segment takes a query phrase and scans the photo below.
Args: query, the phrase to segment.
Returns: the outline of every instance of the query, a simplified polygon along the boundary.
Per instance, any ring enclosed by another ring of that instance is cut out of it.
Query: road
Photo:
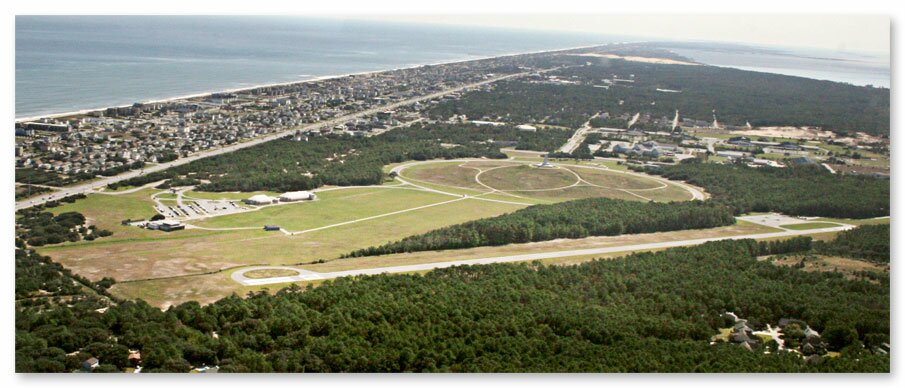
[[[330,127],[358,118],[387,110],[391,110],[418,102],[428,100],[507,79],[522,77],[532,72],[522,72],[493,78],[482,81],[461,86],[422,96],[416,97],[377,107],[306,126],[288,129],[263,136],[247,141],[212,150],[205,151],[169,162],[158,164],[139,170],[134,170],[111,177],[107,177],[79,185],[61,188],[56,192],[43,195],[39,197],[16,201],[16,211],[20,210],[72,195],[81,193],[85,194],[109,184],[133,178],[147,173],[151,173],[186,164],[201,159],[227,153],[254,146],[278,139],[289,133],[299,130],[305,131],[329,126]],[[539,72],[546,72],[556,69],[546,69]]]
[[[778,232],[674,241],[574,250],[568,250],[516,255],[491,257],[474,259],[372,268],[332,272],[316,272],[290,267],[278,267],[260,266],[244,268],[232,273],[231,278],[235,281],[245,286],[250,286],[325,279],[332,279],[341,277],[363,275],[375,275],[385,273],[402,273],[424,271],[463,265],[478,265],[498,263],[506,263],[556,258],[658,249],[669,248],[701,244],[714,241],[748,239],[763,239],[781,237],[787,237],[848,230],[855,226],[841,224],[837,227],[806,230],[785,230]],[[285,269],[297,271],[297,275],[258,279],[245,277],[246,272],[266,269]]]
[[[594,115],[578,129],[568,141],[560,148],[560,152],[569,153],[573,152],[577,147],[583,143],[587,135],[587,132],[592,128],[591,124],[591,120],[598,117],[600,113]]]

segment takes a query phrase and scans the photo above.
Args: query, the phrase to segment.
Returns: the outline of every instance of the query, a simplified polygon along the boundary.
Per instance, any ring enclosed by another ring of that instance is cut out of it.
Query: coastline
[[[129,107],[136,103],[148,104],[159,103],[165,103],[207,96],[218,93],[232,93],[253,90],[266,87],[293,85],[354,76],[373,74],[418,68],[428,66],[436,66],[515,56],[557,52],[607,46],[613,44],[623,44],[621,43],[603,43],[599,44],[565,48],[549,49],[522,52],[506,53],[482,57],[463,59],[458,59],[386,69],[331,75],[316,76],[312,78],[291,81],[261,84],[229,89],[222,89],[159,99],[138,101],[128,104],[89,108],[73,111],[14,118],[17,123],[46,119],[53,119],[63,117],[86,114],[93,112],[101,111],[111,108],[120,108]]]

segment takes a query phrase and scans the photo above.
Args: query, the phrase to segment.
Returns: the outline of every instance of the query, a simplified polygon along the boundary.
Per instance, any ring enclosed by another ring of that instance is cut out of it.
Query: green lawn
[[[402,171],[403,178],[449,186],[460,188],[472,189],[478,191],[488,191],[490,190],[479,184],[474,180],[479,171],[475,168],[461,167],[459,165],[469,166],[467,163],[459,162],[450,162],[448,163],[428,163],[409,167]]]
[[[891,219],[892,218],[886,217],[882,218],[856,219],[825,218],[818,218],[814,221],[819,221],[840,223],[854,225],[884,224],[889,224]]]
[[[478,178],[485,184],[499,190],[513,191],[520,190],[535,190],[552,189],[570,186],[579,180],[575,175],[564,169],[544,169],[522,165],[515,165],[517,166],[500,168],[484,172]]]
[[[470,199],[418,211],[291,237],[271,233],[272,238],[258,237],[242,239],[237,234],[235,243],[221,240],[214,244],[200,244],[187,241],[183,244],[155,248],[160,255],[167,254],[174,258],[159,258],[158,267],[170,269],[189,260],[206,255],[221,259],[246,261],[248,265],[265,262],[275,265],[292,265],[327,258],[327,263],[302,265],[298,268],[322,272],[446,261],[543,252],[717,237],[773,232],[777,229],[742,221],[735,225],[717,228],[631,235],[554,240],[545,242],[441,251],[436,251],[331,260],[340,254],[355,249],[398,239],[403,236],[468,220],[515,210],[520,207]],[[209,275],[169,278],[116,284],[113,289],[115,295],[131,298],[143,298],[153,304],[166,307],[168,302],[180,302],[196,300],[206,303],[234,293],[240,295],[263,288],[275,290],[288,286],[290,283],[251,287],[243,287],[228,277],[237,268]],[[631,252],[624,251],[607,254],[577,256],[541,260],[549,264],[570,264],[596,259],[622,256]],[[300,283],[317,285],[322,281]],[[172,252],[188,252],[181,256]],[[261,237],[267,233],[255,231]]]
[[[810,222],[808,223],[802,223],[782,225],[779,226],[785,229],[796,230],[807,230],[829,228],[841,226],[835,223],[819,222]]]
[[[221,231],[187,230],[170,233],[134,229],[153,234],[156,238],[118,240],[99,239],[94,242],[55,246],[41,251],[75,272],[94,280],[110,275],[119,281],[160,278],[210,272],[245,265],[284,265],[306,263],[321,259],[331,260],[351,251],[385,243],[438,228],[479,218],[490,217],[522,208],[521,206],[468,199],[450,203],[320,230],[292,236],[259,230]]]
[[[484,169],[502,166],[512,166],[488,171],[481,175],[481,180],[491,186],[498,185],[517,197],[497,193],[480,195],[486,198],[534,204],[552,203],[591,197],[604,197],[629,200],[680,201],[692,199],[691,193],[679,186],[671,183],[664,184],[651,178],[594,168],[586,168],[577,166],[599,167],[617,163],[605,161],[576,163],[572,161],[560,164],[560,169],[539,169],[525,165],[490,161],[488,162],[469,162],[464,165]],[[478,184],[473,180],[478,171],[458,166],[463,162],[449,162],[447,163],[434,163],[412,166],[403,171],[402,178],[419,185],[456,194],[477,195],[488,192],[487,188]],[[582,182],[579,186],[558,190],[544,191],[518,191],[522,189],[530,190],[558,185],[562,187],[575,183],[577,178],[570,171],[576,173],[586,180],[601,187],[590,187]],[[618,189],[636,190],[637,196]]]
[[[102,229],[109,229],[116,235],[131,232],[138,228],[121,226],[121,221],[125,219],[147,219],[156,214],[154,208],[154,202],[150,199],[150,195],[159,191],[154,189],[144,189],[132,193],[118,195],[90,194],[84,199],[77,200],[76,202],[49,209],[54,214],[72,211],[81,213],[89,219],[90,223]]]
[[[303,201],[290,204],[266,207],[259,210],[230,215],[215,217],[199,221],[191,222],[196,225],[209,228],[260,227],[266,224],[276,224],[289,231],[299,231],[407,209],[450,200],[454,197],[423,191],[407,189],[352,188],[319,192],[317,201]]]
[[[657,180],[632,174],[587,168],[573,167],[569,169],[574,171],[586,181],[599,186],[621,189],[635,190],[636,189],[651,189],[664,186],[664,184]]]

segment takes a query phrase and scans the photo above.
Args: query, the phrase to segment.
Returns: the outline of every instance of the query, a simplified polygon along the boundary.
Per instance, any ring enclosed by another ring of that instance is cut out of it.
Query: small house
[[[81,364],[82,369],[88,371],[92,370],[98,367],[99,365],[99,361],[96,357],[92,357],[83,361]]]

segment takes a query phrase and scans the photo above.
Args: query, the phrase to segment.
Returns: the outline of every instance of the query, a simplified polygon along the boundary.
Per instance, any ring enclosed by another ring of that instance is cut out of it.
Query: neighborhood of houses
[[[525,60],[526,56],[510,56],[464,62],[433,65],[284,84],[157,102],[138,103],[128,106],[19,121],[15,124],[16,141],[15,154],[17,168],[30,168],[89,179],[106,171],[117,171],[138,168],[147,163],[159,163],[266,135],[327,121],[356,112],[369,112],[364,116],[343,122],[325,124],[303,131],[297,131],[295,136],[300,139],[338,131],[363,136],[419,119],[419,112],[443,99],[458,98],[462,92],[452,92],[448,95],[384,110],[380,107],[506,75],[500,68],[514,73],[533,70]]]
[[[732,326],[721,329],[719,334],[715,335],[711,340],[711,345],[722,343],[731,343],[751,351],[760,350],[766,353],[778,351],[786,351],[795,353],[805,358],[807,362],[819,362],[822,357],[830,357],[834,355],[827,351],[827,343],[821,336],[804,321],[790,318],[780,318],[775,327],[767,323],[762,330],[757,330],[745,319],[739,318],[734,312],[725,312],[720,316]],[[889,343],[884,343],[870,350],[877,353],[888,354],[890,347]]]

